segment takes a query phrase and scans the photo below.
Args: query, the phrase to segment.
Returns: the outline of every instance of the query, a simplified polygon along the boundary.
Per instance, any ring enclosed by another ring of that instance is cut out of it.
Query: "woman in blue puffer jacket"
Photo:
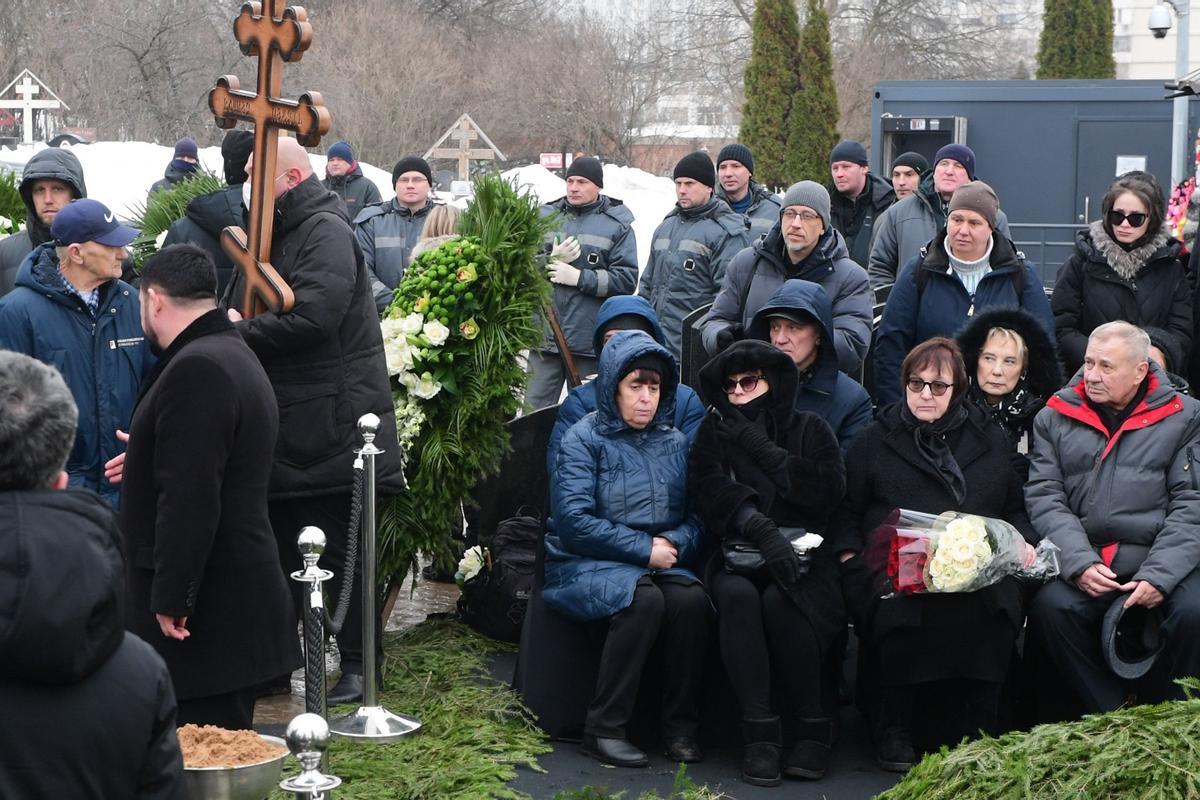
[[[602,351],[597,380],[597,409],[576,423],[563,438],[552,477],[552,526],[546,535],[545,600],[554,609],[574,619],[607,627],[595,690],[586,715],[583,750],[588,755],[615,766],[646,766],[648,757],[625,738],[645,663],[656,640],[663,639],[664,665],[662,727],[668,759],[690,763],[702,758],[696,740],[701,669],[711,607],[693,568],[698,564],[701,526],[687,506],[688,436],[671,426],[678,375],[675,361],[667,350],[641,331],[622,331]]]

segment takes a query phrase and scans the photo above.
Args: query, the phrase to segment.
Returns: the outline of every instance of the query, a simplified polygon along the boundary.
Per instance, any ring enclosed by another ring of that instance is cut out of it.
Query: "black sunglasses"
[[[723,383],[723,388],[725,393],[730,394],[734,393],[735,389],[739,387],[746,393],[754,390],[758,386],[758,382],[766,376],[760,375],[748,375],[738,379],[726,379]]]
[[[1117,209],[1113,209],[1108,212],[1107,219],[1110,225],[1115,227],[1127,220],[1132,227],[1139,227],[1146,222],[1148,215],[1140,212],[1135,212],[1127,214]]]
[[[928,386],[933,396],[943,396],[953,385],[940,381],[925,381],[919,378],[912,377],[907,380],[906,385],[908,390],[916,394],[923,392],[924,388]]]

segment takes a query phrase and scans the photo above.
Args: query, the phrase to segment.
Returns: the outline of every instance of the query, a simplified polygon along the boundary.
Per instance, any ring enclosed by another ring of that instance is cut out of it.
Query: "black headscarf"
[[[968,415],[966,407],[961,397],[950,406],[942,417],[931,422],[925,422],[917,419],[905,400],[900,403],[901,420],[905,427],[912,432],[917,453],[923,458],[954,497],[956,505],[960,505],[966,499],[966,486],[963,474],[946,439],[949,434],[959,429],[965,422]]]

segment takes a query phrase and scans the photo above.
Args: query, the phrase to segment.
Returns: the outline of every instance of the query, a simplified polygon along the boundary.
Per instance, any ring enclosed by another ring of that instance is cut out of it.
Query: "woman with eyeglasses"
[[[1082,367],[1088,337],[1095,328],[1107,322],[1123,320],[1143,328],[1152,340],[1151,357],[1169,373],[1186,374],[1193,329],[1193,297],[1184,263],[1180,259],[1182,244],[1172,236],[1164,222],[1165,201],[1156,180],[1148,173],[1130,173],[1115,179],[1102,201],[1101,217],[1077,235],[1074,253],[1067,259],[1058,275],[1052,299],[1059,350],[1069,377]]]
[[[709,361],[700,371],[700,393],[711,411],[698,430],[689,463],[689,490],[708,533],[725,544],[708,559],[705,575],[717,608],[722,658],[740,704],[744,742],[742,774],[745,782],[769,787],[781,783],[781,775],[818,780],[826,770],[833,739],[833,717],[837,710],[835,684],[822,668],[837,636],[845,632],[845,613],[830,547],[819,546],[802,562],[791,541],[808,532],[825,535],[827,522],[845,491],[845,474],[838,442],[827,422],[816,415],[794,410],[799,374],[790,355],[763,341],[743,339]],[[738,569],[723,552],[736,540],[761,553],[763,565]],[[782,753],[781,712],[793,737],[785,757]],[[772,706],[772,685],[778,687],[782,707]]]
[[[1012,577],[973,593],[892,596],[886,573],[886,542],[867,540],[899,508],[934,514],[957,511],[1004,519],[1030,539],[1034,536],[1024,508],[1021,482],[1012,468],[1007,437],[979,408],[966,401],[968,375],[956,342],[939,336],[918,345],[906,357],[901,368],[903,400],[882,409],[877,420],[858,437],[847,455],[847,493],[831,526],[833,550],[842,563],[845,598],[854,617],[860,649],[859,680],[860,703],[869,714],[877,762],[882,769],[903,772],[916,763],[918,752],[983,732],[997,733],[1000,689],[1005,680],[1024,616],[1019,585]]]

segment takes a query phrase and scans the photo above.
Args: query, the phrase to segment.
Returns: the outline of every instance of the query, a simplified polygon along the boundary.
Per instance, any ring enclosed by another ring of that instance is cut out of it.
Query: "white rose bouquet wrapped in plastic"
[[[876,535],[889,541],[887,571],[893,589],[900,594],[964,592],[976,591],[1010,576],[1044,582],[1059,575],[1059,548],[1047,539],[1032,547],[1013,526],[1003,520],[955,512],[934,515],[899,509],[877,530]]]

